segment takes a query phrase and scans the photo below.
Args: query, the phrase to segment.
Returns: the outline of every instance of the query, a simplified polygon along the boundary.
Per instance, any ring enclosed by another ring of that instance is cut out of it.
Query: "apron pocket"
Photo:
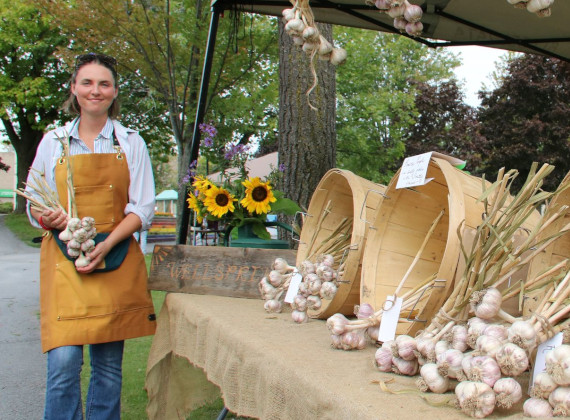
[[[75,199],[79,213],[78,217],[82,218],[86,216],[94,217],[97,230],[101,231],[101,225],[108,225],[113,226],[115,222],[114,217],[114,189],[113,185],[98,185],[94,186],[83,186],[75,188]],[[93,200],[93,197],[97,197],[97,200]]]

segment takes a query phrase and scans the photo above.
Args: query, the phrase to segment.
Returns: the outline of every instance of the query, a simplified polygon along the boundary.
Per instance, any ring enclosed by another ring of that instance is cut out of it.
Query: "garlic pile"
[[[281,312],[283,308],[283,301],[290,284],[293,275],[299,273],[302,277],[297,294],[291,303],[293,320],[298,323],[302,323],[308,320],[307,310],[317,310],[321,308],[323,299],[332,300],[338,288],[338,274],[334,267],[335,262],[333,256],[329,254],[323,254],[316,258],[316,263],[306,260],[301,263],[299,268],[289,265],[283,258],[276,258],[272,266],[272,270],[267,277],[263,277],[258,285],[262,298],[266,301],[264,307],[267,312]]]
[[[506,0],[517,8],[526,8],[529,12],[534,13],[539,17],[547,17],[551,15],[551,7],[555,0]]]
[[[403,33],[405,32],[411,36],[415,37],[420,36],[423,30],[423,25],[420,21],[424,12],[420,6],[412,4],[407,0],[367,0],[367,2],[377,7],[382,12],[387,14],[394,19],[393,26]]]
[[[76,218],[71,218],[69,219],[65,230],[61,231],[58,237],[63,242],[67,244],[67,253],[71,258],[75,258],[75,267],[82,267],[86,266],[90,263],[90,259],[86,255],[95,248],[95,243],[94,239],[96,235],[95,220],[91,217],[83,217],[82,219]]]

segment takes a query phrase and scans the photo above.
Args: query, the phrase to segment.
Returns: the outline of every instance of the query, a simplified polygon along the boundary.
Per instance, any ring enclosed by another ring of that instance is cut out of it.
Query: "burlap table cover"
[[[176,366],[177,356],[204,370],[209,381],[219,386],[226,406],[236,414],[264,419],[414,419],[458,419],[468,417],[452,407],[435,407],[413,394],[390,394],[382,392],[375,380],[392,381],[389,385],[391,389],[415,389],[415,379],[377,371],[373,364],[375,349],[372,345],[362,351],[344,351],[331,349],[328,331],[324,320],[311,320],[305,324],[294,324],[289,313],[267,314],[263,309],[263,300],[172,293],[167,295],[158,319],[158,328],[151,347],[147,369],[146,384],[149,400],[147,409],[150,419],[184,419],[192,400],[200,399],[204,387],[185,383],[183,376],[188,372]],[[513,413],[496,410],[491,417],[503,417]],[[509,418],[523,417],[520,411]],[[442,396],[429,394],[434,400]]]

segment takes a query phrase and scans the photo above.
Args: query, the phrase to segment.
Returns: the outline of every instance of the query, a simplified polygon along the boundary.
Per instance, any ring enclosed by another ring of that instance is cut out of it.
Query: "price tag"
[[[546,354],[562,344],[563,338],[563,334],[564,333],[560,332],[550,339],[539,345],[537,350],[536,357],[533,370],[531,379],[529,385],[529,392],[534,383],[536,376],[540,373],[546,371],[545,362],[545,358]]]
[[[383,342],[391,340],[394,340],[401,309],[403,303],[403,299],[398,297],[394,299],[394,296],[388,296],[383,306],[388,309],[383,311],[379,329],[378,341]]]
[[[285,303],[292,303],[295,297],[298,293],[299,287],[303,279],[302,275],[300,273],[296,272],[295,272],[292,277],[285,297],[284,300]]]
[[[400,170],[399,177],[396,185],[396,189],[425,185],[434,178],[426,179],[429,162],[431,158],[432,152],[428,152],[423,154],[422,154],[405,158],[405,159]]]

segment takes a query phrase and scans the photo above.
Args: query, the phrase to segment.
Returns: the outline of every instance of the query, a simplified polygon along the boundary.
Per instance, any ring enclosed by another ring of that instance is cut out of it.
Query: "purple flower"
[[[196,175],[196,173],[195,169],[197,165],[197,160],[193,160],[195,161],[191,162],[184,176],[181,180],[181,185],[184,185],[189,183],[192,178]]]
[[[212,147],[213,145],[213,138],[209,137],[205,137],[203,141],[203,146],[206,147]]]
[[[281,163],[282,164],[279,164],[278,168],[279,172],[284,172],[286,169],[287,168],[285,164]]]

